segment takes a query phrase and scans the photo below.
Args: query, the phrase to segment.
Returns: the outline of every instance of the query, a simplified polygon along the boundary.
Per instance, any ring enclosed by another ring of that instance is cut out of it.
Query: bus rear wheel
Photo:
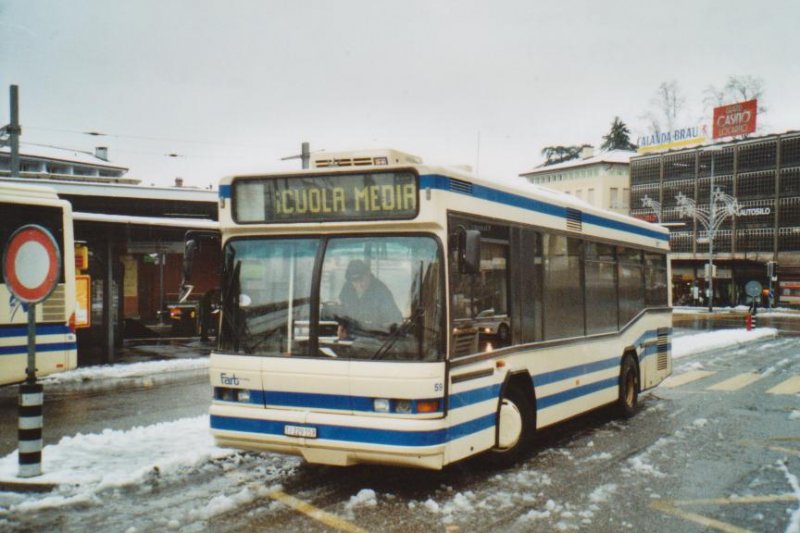
[[[616,406],[617,413],[622,418],[631,418],[635,413],[638,403],[639,381],[639,374],[637,366],[632,357],[628,355],[625,357],[621,366],[619,382],[619,394]]]
[[[535,429],[534,420],[534,411],[532,400],[520,387],[510,385],[504,393],[499,405],[497,420],[497,440],[495,446],[488,451],[485,456],[487,460],[491,465],[503,468],[511,466],[520,460],[531,444]]]

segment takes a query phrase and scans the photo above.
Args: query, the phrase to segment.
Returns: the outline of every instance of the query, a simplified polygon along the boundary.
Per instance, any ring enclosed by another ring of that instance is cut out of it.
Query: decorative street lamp
[[[739,205],[736,199],[718,187],[714,189],[714,151],[720,151],[720,147],[706,150],[711,152],[710,189],[709,207],[698,207],[693,199],[684,195],[680,191],[676,197],[679,216],[693,218],[701,223],[706,230],[708,238],[709,250],[708,264],[706,268],[708,307],[709,312],[713,312],[713,242],[719,228],[726,219],[739,214]]]

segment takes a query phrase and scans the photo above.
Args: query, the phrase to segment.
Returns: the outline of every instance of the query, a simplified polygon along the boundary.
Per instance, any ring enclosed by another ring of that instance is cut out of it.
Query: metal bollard
[[[20,386],[18,441],[18,448],[19,464],[18,477],[25,478],[34,477],[42,474],[41,461],[43,442],[42,438],[43,416],[43,385],[36,383],[25,383]]]

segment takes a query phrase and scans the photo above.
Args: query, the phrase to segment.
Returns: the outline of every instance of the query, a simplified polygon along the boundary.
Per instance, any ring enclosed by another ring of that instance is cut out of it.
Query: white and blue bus
[[[623,417],[635,413],[639,392],[654,387],[671,374],[668,231],[658,226],[595,208],[572,197],[522,182],[513,186],[481,180],[462,171],[423,165],[418,158],[392,150],[316,155],[311,170],[225,178],[219,188],[223,259],[220,334],[209,364],[214,396],[210,410],[210,428],[219,445],[300,455],[310,462],[335,465],[378,463],[438,469],[481,452],[497,464],[512,464],[530,446],[537,430],[603,406],[614,405]]]
[[[28,224],[36,224],[48,230],[57,241],[61,254],[60,279],[52,294],[44,301],[36,305],[36,355],[37,377],[73,369],[77,366],[77,342],[75,332],[76,291],[72,209],[70,203],[58,197],[54,190],[46,187],[0,182],[0,252],[4,249],[13,233],[19,228]],[[27,306],[14,297],[7,286],[0,268],[0,385],[20,382],[26,379],[28,345],[27,326],[28,315]]]

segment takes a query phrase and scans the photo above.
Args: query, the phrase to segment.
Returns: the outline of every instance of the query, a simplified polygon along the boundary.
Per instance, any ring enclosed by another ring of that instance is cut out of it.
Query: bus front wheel
[[[638,403],[639,381],[639,374],[637,366],[632,357],[629,355],[625,357],[621,366],[619,382],[619,394],[617,402],[617,412],[620,417],[625,418],[631,418],[635,413]]]
[[[495,445],[486,455],[487,460],[494,466],[505,467],[512,466],[520,459],[531,443],[534,430],[534,419],[532,399],[528,397],[520,387],[509,386],[504,393],[499,406],[497,420],[497,440]]]

